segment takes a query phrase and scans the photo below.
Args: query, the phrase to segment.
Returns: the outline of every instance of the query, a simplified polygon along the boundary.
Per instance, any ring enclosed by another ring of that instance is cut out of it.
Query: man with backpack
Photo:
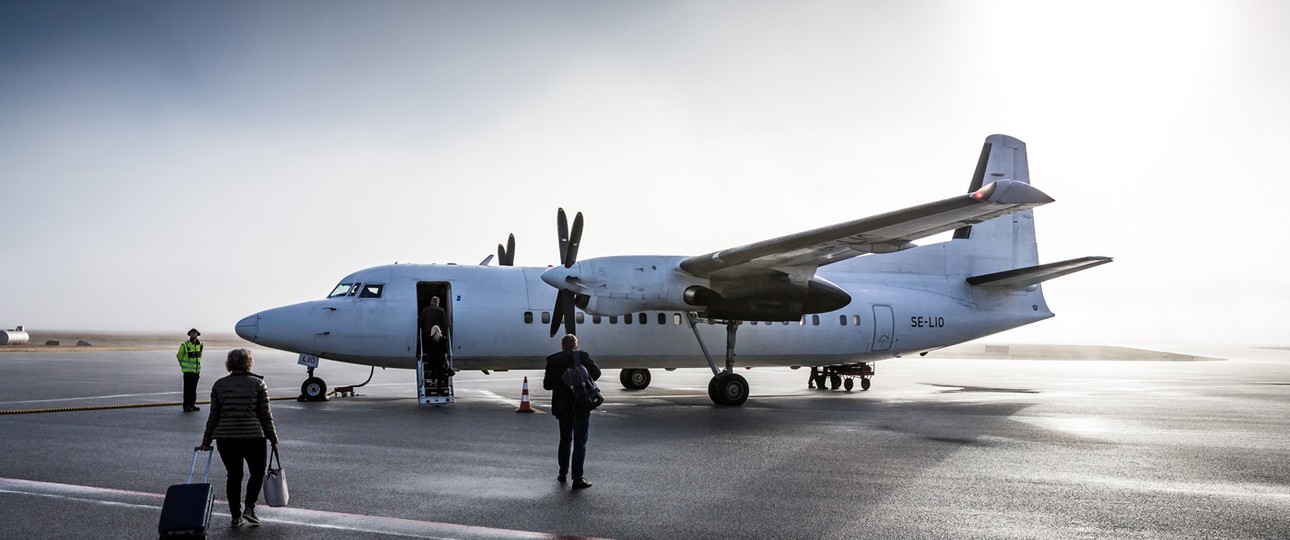
[[[580,351],[576,336],[569,334],[562,337],[562,351],[548,356],[542,388],[552,391],[551,413],[559,420],[560,438],[558,453],[559,474],[557,480],[561,483],[565,483],[569,472],[572,442],[572,463],[573,489],[584,489],[592,486],[584,477],[584,462],[591,410],[603,401],[593,382],[601,376],[601,370],[586,352]]]

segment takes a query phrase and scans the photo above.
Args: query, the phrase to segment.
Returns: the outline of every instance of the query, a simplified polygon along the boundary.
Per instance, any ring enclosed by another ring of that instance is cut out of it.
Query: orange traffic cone
[[[523,382],[521,400],[519,408],[514,412],[521,413],[532,413],[536,411],[531,407],[528,382],[528,379],[526,375]]]

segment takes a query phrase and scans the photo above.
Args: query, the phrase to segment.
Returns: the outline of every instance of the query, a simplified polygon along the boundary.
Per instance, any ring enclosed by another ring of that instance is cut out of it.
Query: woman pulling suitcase
[[[211,393],[210,413],[200,449],[210,451],[212,440],[216,440],[219,454],[227,470],[227,493],[232,519],[232,527],[240,527],[244,522],[257,526],[260,521],[254,510],[265,477],[267,455],[266,440],[276,451],[278,438],[270,409],[267,386],[262,377],[250,371],[254,361],[250,349],[234,349],[228,353],[226,364],[229,374],[214,383]],[[244,460],[249,474],[244,502],[241,493]]]

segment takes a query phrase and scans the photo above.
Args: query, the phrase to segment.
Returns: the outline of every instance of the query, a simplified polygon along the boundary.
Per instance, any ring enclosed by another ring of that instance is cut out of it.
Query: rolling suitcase
[[[195,448],[188,478],[188,483],[173,485],[168,488],[164,501],[158,527],[160,539],[175,538],[205,539],[213,507],[213,490],[211,485],[207,482],[214,450],[209,451],[203,483],[191,483],[198,453]]]

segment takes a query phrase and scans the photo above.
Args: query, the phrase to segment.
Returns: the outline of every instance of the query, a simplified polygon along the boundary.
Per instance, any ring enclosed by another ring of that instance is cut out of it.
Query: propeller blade
[[[508,238],[506,247],[499,243],[497,257],[499,266],[513,266],[514,259],[515,241],[514,236],[512,233]]]
[[[556,302],[553,311],[551,321],[551,328],[550,333],[551,337],[555,336],[559,330],[562,320],[564,314],[564,310],[563,306],[565,297],[565,292],[561,290],[557,294]]]
[[[573,224],[573,227],[568,239],[567,250],[562,261],[563,265],[567,268],[571,267],[575,263],[580,243],[580,239],[583,228],[583,217],[580,212],[576,214]]]
[[[574,294],[567,291],[561,291],[559,296],[566,297],[563,302],[564,314],[563,316],[565,329],[567,334],[576,335],[575,312],[574,313],[575,303],[575,299]]]
[[[559,253],[561,264],[565,262],[569,241],[569,233],[567,217],[563,208],[559,208],[557,217],[559,248]]]

